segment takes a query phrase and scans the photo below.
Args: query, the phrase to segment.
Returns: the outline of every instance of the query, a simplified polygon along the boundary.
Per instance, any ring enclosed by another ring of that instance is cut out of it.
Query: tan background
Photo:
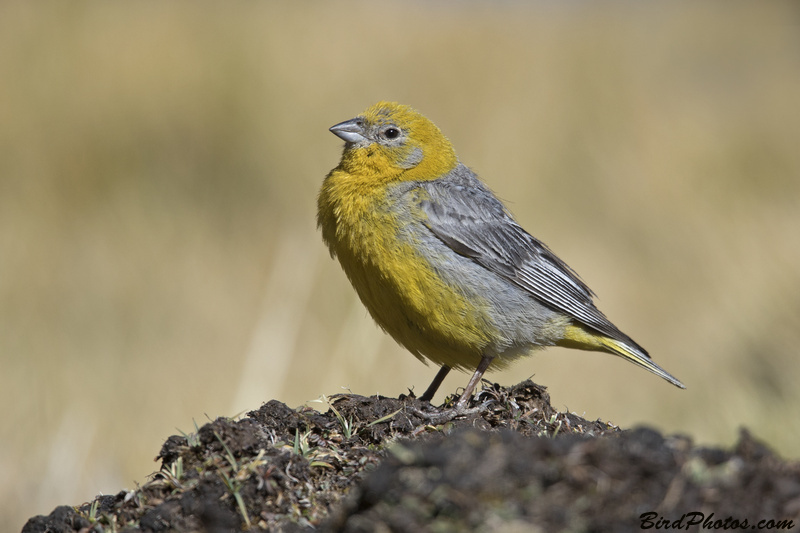
[[[598,294],[600,307],[689,387],[684,392],[612,356],[555,349],[541,352],[490,378],[508,386],[530,376],[549,387],[555,406],[627,427],[642,423],[692,435],[701,442],[729,445],[743,424],[787,456],[798,457],[800,394],[800,78],[800,11],[790,2],[598,3],[570,2],[521,3],[292,4],[4,3],[0,7],[0,519],[1,530],[19,530],[27,516],[140,484],[158,465],[152,461],[165,437],[220,415],[233,416],[274,397],[294,407],[349,388],[355,393],[397,395],[413,386],[419,394],[435,373],[399,348],[370,322],[336,263],[330,260],[315,228],[315,196],[324,174],[338,162],[342,143],[326,130],[382,98],[409,103],[426,114],[453,140],[463,162],[477,170],[512,209],[521,223],[572,265]],[[447,378],[442,391],[454,392],[468,377],[457,373]]]

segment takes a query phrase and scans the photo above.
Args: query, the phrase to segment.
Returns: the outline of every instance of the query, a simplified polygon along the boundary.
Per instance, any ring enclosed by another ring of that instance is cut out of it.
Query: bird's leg
[[[464,411],[471,397],[474,390],[482,378],[483,375],[488,368],[494,356],[483,355],[479,364],[476,370],[467,385],[463,393],[456,404],[455,411],[458,412]]]
[[[476,370],[460,398],[456,404],[455,408],[436,413],[426,413],[410,406],[410,411],[420,417],[434,424],[443,424],[448,422],[459,416],[469,415],[482,412],[486,410],[489,402],[477,407],[468,410],[466,407],[473,392],[485,372],[492,361],[493,357],[484,355],[481,360]],[[427,399],[429,392],[431,397],[451,368],[443,365],[433,382],[420,399]]]
[[[427,389],[419,399],[423,401],[430,401],[433,397],[441,384],[451,369],[448,365],[443,365],[440,369],[431,383]]]

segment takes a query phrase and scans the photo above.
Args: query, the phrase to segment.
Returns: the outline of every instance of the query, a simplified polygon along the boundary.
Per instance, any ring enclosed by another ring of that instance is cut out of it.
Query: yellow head
[[[357,117],[334,126],[329,129],[346,142],[342,160],[338,168],[348,173],[371,176],[382,181],[403,180],[433,180],[443,175],[457,166],[457,159],[452,145],[435,124],[409,106],[391,102],[379,102],[369,108]]]

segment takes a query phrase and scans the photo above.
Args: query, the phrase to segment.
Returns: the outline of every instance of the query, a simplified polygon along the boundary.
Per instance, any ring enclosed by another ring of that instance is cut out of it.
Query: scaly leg
[[[451,369],[448,365],[443,365],[438,372],[430,385],[427,389],[419,399],[423,401],[430,401],[433,397],[441,384]]]
[[[463,393],[456,404],[455,411],[459,412],[464,410],[471,397],[474,390],[482,378],[483,375],[494,358],[490,356],[484,355],[481,360],[476,370],[467,385]]]

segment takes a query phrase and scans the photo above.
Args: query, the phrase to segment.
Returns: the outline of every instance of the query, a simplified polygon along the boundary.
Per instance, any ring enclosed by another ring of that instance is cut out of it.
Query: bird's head
[[[346,142],[340,167],[347,172],[359,174],[373,174],[382,179],[424,180],[435,179],[452,170],[458,162],[452,145],[435,124],[409,106],[391,102],[378,102],[353,119],[335,125],[329,130]]]

